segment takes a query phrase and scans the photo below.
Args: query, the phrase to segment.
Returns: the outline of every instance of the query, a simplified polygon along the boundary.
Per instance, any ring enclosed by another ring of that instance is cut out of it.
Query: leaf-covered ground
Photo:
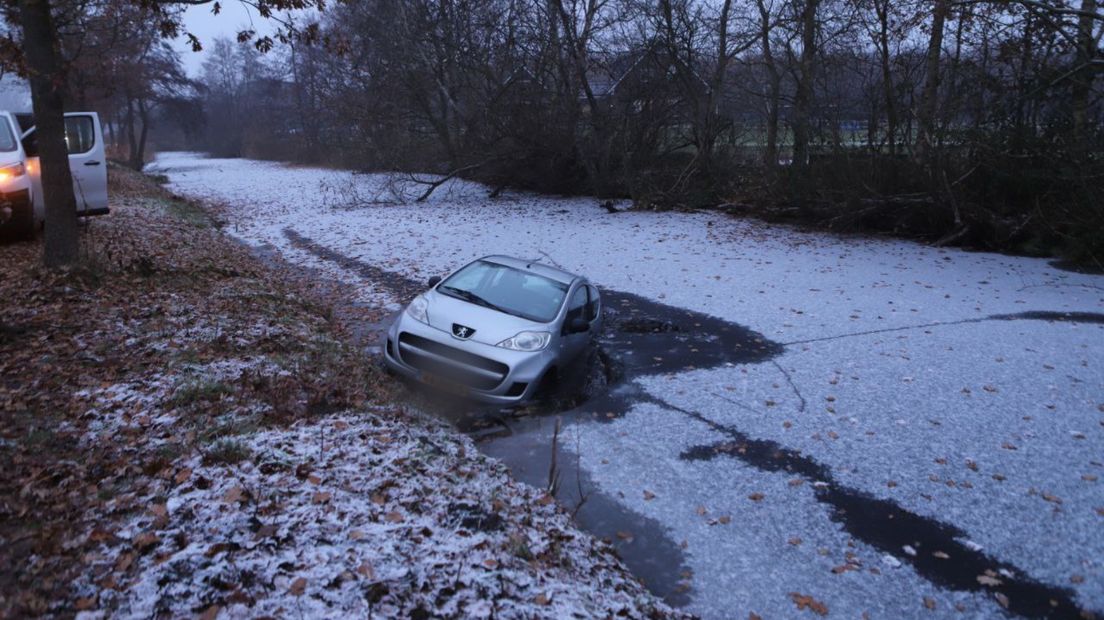
[[[138,175],[112,170],[113,215],[86,224],[81,267],[55,274],[39,268],[40,242],[0,245],[0,469],[0,616],[96,614],[148,617],[153,614],[223,616],[383,614],[409,616],[665,616],[673,614],[633,580],[607,546],[576,530],[566,515],[534,488],[515,484],[502,466],[479,455],[468,440],[436,421],[392,404],[378,368],[354,348],[329,296],[350,294],[258,257],[222,235],[210,213],[169,194]],[[343,311],[379,316],[377,307],[342,304]]]

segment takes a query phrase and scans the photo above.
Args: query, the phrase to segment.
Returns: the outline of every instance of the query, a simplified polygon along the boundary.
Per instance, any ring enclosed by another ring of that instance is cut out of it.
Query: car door
[[[65,114],[65,126],[70,168],[78,215],[106,214],[108,207],[106,160],[101,126],[97,114],[92,112],[81,112]],[[23,134],[22,142],[34,186],[36,214],[42,218],[42,190],[36,131],[33,127]]]
[[[597,288],[592,285],[586,285],[588,296],[587,318],[590,322],[590,335],[595,338],[600,333],[602,325],[602,313],[601,298]]]
[[[579,284],[571,293],[568,302],[568,309],[566,313],[561,331],[561,355],[564,360],[571,360],[586,348],[591,336],[590,331],[572,332],[571,327],[573,321],[580,318],[587,319],[589,298],[586,285]]]

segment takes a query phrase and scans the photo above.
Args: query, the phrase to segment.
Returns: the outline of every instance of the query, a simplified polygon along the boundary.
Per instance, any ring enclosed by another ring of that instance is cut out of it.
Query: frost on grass
[[[42,249],[31,243],[0,248],[11,277],[0,279],[0,484],[0,602],[0,617],[74,616],[128,617],[218,615],[226,617],[388,615],[590,616],[667,614],[600,543],[572,528],[567,518],[530,488],[515,486],[498,464],[480,458],[469,442],[434,422],[397,413],[385,405],[391,392],[378,367],[347,342],[322,293],[342,293],[275,261],[265,263],[219,232],[196,206],[168,195],[132,172],[113,172],[113,215],[93,222],[85,233],[86,259],[78,270],[58,272],[36,269]],[[331,411],[359,412],[323,418]]]
[[[531,487],[515,484],[501,465],[479,456],[470,442],[445,427],[420,417],[383,412],[338,415],[257,433],[241,440],[252,459],[236,466],[204,465],[200,456],[178,463],[165,496],[119,531],[123,544],[105,547],[91,575],[116,575],[117,589],[102,592],[100,602],[124,617],[177,616],[206,611],[222,612],[230,616],[301,615],[308,617],[378,614],[384,617],[409,617],[419,613],[452,617],[580,617],[671,614],[625,572],[606,545],[578,532],[556,505]],[[87,582],[85,595],[94,596],[98,587]]]

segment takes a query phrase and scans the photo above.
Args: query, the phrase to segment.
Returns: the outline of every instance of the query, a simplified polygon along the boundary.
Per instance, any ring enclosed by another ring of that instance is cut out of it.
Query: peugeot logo
[[[474,334],[475,330],[469,327],[454,323],[452,327],[452,332],[455,337],[462,339],[468,339]]]

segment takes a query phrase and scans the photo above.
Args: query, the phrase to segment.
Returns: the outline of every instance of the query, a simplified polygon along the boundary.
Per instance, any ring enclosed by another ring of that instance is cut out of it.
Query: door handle
[[[88,161],[83,164],[83,165],[88,166],[97,166],[101,164],[101,162],[97,161]]]

